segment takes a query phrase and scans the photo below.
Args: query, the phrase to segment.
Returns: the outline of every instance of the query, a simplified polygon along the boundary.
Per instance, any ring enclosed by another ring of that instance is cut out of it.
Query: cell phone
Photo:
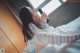
[[[41,15],[43,12],[40,7],[38,10],[40,13]]]
[[[40,7],[38,10],[40,13],[41,15],[43,12]],[[49,19],[47,19],[47,24],[49,21]]]

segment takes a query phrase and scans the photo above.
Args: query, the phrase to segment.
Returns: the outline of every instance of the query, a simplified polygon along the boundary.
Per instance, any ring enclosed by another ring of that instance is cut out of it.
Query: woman
[[[30,47],[31,46],[29,43],[33,42],[33,41],[29,41],[30,40],[33,38],[34,35],[36,35],[32,32],[32,30],[30,29],[30,25],[31,23],[35,24],[38,28],[43,28],[42,25],[47,22],[48,17],[47,14],[44,13],[41,15],[41,17],[34,11],[35,10],[30,8],[30,7],[23,7],[20,9],[20,11],[19,11],[19,15],[23,25],[23,33],[25,38],[26,37],[28,41],[28,47],[29,47],[28,50],[29,50],[29,52],[31,52],[31,48],[32,48],[32,51],[33,51],[33,48],[32,47]],[[43,47],[42,45],[41,47]],[[26,42],[26,39],[25,39]],[[29,49],[30,48],[30,50]],[[30,45],[30,46],[29,45]],[[39,45],[38,45],[39,46]]]
[[[33,35],[35,35],[35,33],[32,32],[31,28],[30,28],[30,25],[31,23],[35,24],[38,28],[41,28],[44,29],[44,31],[49,32],[49,33],[51,32],[56,34],[75,34],[75,35],[80,33],[80,24],[79,23],[80,22],[80,17],[65,25],[60,26],[55,28],[54,27],[50,26],[47,24],[47,19],[48,19],[48,17],[47,14],[44,13],[42,14],[41,17],[34,11],[34,9],[32,9],[30,7],[24,7],[20,9],[19,14],[20,15],[20,19],[21,19],[23,26],[23,33],[24,35],[27,38],[27,40],[31,40],[31,42],[36,42],[36,41],[39,43],[41,42],[37,41],[38,40],[38,37]],[[42,43],[43,45],[39,45],[38,43],[37,46],[40,46],[40,47],[38,47],[38,48],[36,47],[37,48],[37,52],[39,52],[40,49],[46,46],[45,43],[44,44]],[[33,41],[31,40],[33,38],[33,40],[35,39],[35,41]],[[28,41],[28,44],[30,41]],[[31,52],[34,50],[31,51],[31,49],[30,50]],[[32,49],[34,49],[31,47]],[[31,45],[29,44],[31,46]],[[76,26],[75,26],[76,25]],[[35,38],[36,38],[36,39]],[[44,40],[43,40],[44,41]]]
[[[29,7],[24,7],[22,8],[21,8],[19,12],[20,18],[22,22],[23,26],[23,33],[25,37],[27,37],[28,40],[32,38],[33,36],[33,34],[31,30],[30,29],[29,24],[32,23],[36,25],[37,27],[42,28],[40,26],[45,23],[47,22],[48,17],[44,12],[41,16],[41,17],[32,9]]]

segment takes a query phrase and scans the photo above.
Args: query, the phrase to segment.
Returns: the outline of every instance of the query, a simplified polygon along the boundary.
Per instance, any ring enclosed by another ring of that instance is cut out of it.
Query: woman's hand
[[[33,10],[31,11],[33,18],[34,22],[36,25],[36,26],[40,27],[45,23],[47,23],[48,17],[46,13],[42,13],[41,16],[41,17]]]
[[[36,12],[33,17],[33,18],[35,22],[36,23],[40,25],[44,25],[42,24],[47,23],[47,21],[48,17],[46,13],[42,13],[41,18]]]
[[[46,13],[42,13],[41,18],[42,24],[47,23],[48,15]]]

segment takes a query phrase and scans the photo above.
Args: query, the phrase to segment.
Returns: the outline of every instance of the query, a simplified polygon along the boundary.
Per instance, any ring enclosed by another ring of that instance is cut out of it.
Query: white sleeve
[[[53,26],[50,26],[46,23],[41,26],[43,28],[41,29],[40,29],[37,27],[32,23],[29,24],[31,30],[34,34],[34,35],[42,31],[47,32],[51,32],[55,29],[54,28]]]
[[[55,29],[53,26],[49,26],[49,24],[47,23],[44,24],[40,27],[44,28],[42,30],[45,32],[53,32],[54,28]]]
[[[41,36],[37,34],[33,37],[33,41],[36,43],[43,45],[47,44],[46,38],[48,37],[42,37],[44,36],[40,37]]]

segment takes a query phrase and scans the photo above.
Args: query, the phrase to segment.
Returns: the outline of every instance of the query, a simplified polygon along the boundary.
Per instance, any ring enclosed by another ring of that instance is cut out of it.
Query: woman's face
[[[30,13],[31,11],[32,17],[35,23],[40,24],[41,20],[41,18],[38,14],[38,13],[34,11],[36,10],[29,8],[31,7],[27,7],[25,8],[29,9]]]

